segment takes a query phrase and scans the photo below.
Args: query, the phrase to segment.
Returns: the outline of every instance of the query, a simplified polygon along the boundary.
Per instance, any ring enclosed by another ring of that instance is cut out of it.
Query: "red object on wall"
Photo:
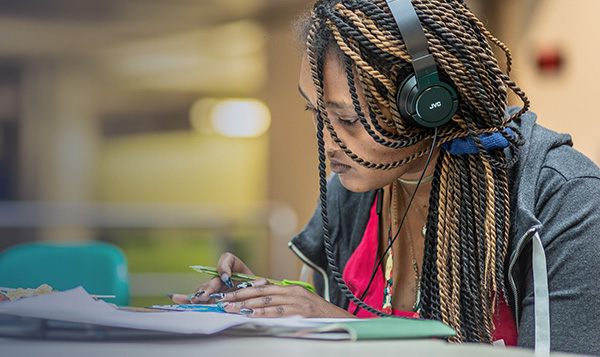
[[[538,50],[536,61],[537,66],[539,71],[546,74],[555,74],[559,72],[562,68],[564,60],[561,52],[558,48],[551,46],[547,46],[549,47],[544,47]]]

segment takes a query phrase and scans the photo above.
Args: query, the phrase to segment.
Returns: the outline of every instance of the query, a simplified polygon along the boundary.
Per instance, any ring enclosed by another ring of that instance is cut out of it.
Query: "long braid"
[[[475,194],[478,198],[479,207],[476,219],[478,227],[478,231],[476,243],[477,248],[478,270],[479,283],[478,292],[478,300],[481,305],[482,313],[481,317],[485,317],[491,304],[488,300],[488,287],[485,273],[486,255],[487,248],[486,225],[485,226],[486,216],[485,214],[487,203],[484,189],[487,183],[485,174],[481,162],[482,158],[478,157],[472,157],[471,163],[471,172],[475,172],[475,177],[477,177],[477,189]],[[478,328],[483,331],[484,336],[489,336],[490,332],[490,327],[480,318],[478,322]]]
[[[482,213],[484,209],[485,202],[478,189],[482,183],[478,174],[476,161],[474,156],[469,156],[466,160],[465,166],[462,171],[469,177],[472,188],[469,198],[472,202],[473,212],[468,217],[474,224],[475,232],[469,237],[476,237],[470,239],[474,250],[471,263],[469,268],[474,280],[472,281],[481,281],[483,278],[481,267],[483,259],[481,244],[483,240],[483,229],[478,222],[483,222],[483,218]],[[476,316],[483,316],[485,310],[483,304],[481,304],[481,298],[482,294],[480,292],[482,288],[479,283],[472,288],[474,302],[474,308],[476,312]],[[474,327],[477,328],[477,336],[483,336],[485,330],[482,324],[478,323]],[[476,175],[468,175],[472,172],[476,172]]]
[[[475,303],[476,299],[476,294],[474,291],[474,283],[477,281],[475,273],[477,269],[474,243],[470,237],[476,236],[475,232],[474,221],[469,217],[474,217],[474,202],[469,198],[473,197],[473,186],[469,176],[465,175],[468,170],[468,164],[465,159],[458,160],[461,184],[461,202],[460,225],[466,228],[460,231],[462,235],[460,248],[461,260],[464,262],[461,267],[461,276],[464,283],[461,287],[461,309],[464,314],[472,316],[475,315],[481,316],[481,311]],[[461,320],[461,328],[464,340],[473,340],[479,335],[476,327]]]
[[[509,215],[507,211],[499,203],[495,207],[495,215],[496,221],[495,226],[498,245],[498,255],[505,257],[507,253],[508,247],[510,230]],[[494,177],[494,181],[499,183],[495,188],[495,201],[503,203],[508,203],[510,198],[508,187],[508,180],[506,176],[506,171],[502,170],[493,170]],[[508,297],[504,279],[497,281],[498,285],[498,290],[504,297]],[[504,270],[504,265],[502,261],[496,260],[496,276],[503,276]]]
[[[426,225],[426,234],[424,248],[421,282],[422,303],[421,310],[421,316],[428,319],[440,319],[441,315],[440,296],[440,289],[438,277],[437,254],[438,246],[438,229],[437,231],[439,216],[439,198],[441,179],[442,160],[438,160],[432,182],[432,186],[429,204],[429,210]]]
[[[429,202],[421,275],[421,314],[423,318],[441,320],[455,329],[458,334],[452,341],[469,341],[492,342],[494,330],[494,315],[498,303],[506,294],[504,276],[510,229],[510,197],[506,170],[519,159],[519,148],[523,141],[518,131],[506,132],[507,125],[529,109],[529,99],[509,77],[513,56],[504,44],[491,35],[461,0],[411,0],[425,32],[429,47],[442,77],[453,83],[459,95],[459,108],[452,120],[438,129],[439,145],[454,139],[469,137],[478,150],[477,154],[454,156],[441,149],[435,170]],[[323,63],[327,54],[344,66],[352,104],[363,127],[376,143],[391,149],[405,148],[434,137],[433,130],[411,126],[400,116],[395,97],[399,84],[411,70],[411,56],[384,0],[316,0],[306,35],[306,49],[317,94],[317,134],[319,149],[319,165],[324,236],[328,237],[327,200],[324,141],[324,130],[328,131],[332,139],[352,160],[367,168],[385,170],[398,167],[430,153],[428,148],[419,150],[408,157],[392,162],[377,163],[368,161],[358,155],[341,140],[327,115],[323,98]],[[487,151],[480,138],[480,134],[501,133],[512,145],[508,151]],[[335,263],[332,247],[327,237],[325,247],[332,274],[345,295],[349,292]],[[524,103],[518,112],[510,116],[505,116],[509,89]],[[490,45],[499,47],[506,54],[506,71],[502,71]],[[371,312],[377,310],[366,307],[354,297],[352,301]],[[382,107],[391,112],[391,119],[383,114]],[[359,85],[366,103],[359,101]]]
[[[437,238],[438,242],[437,257],[438,276],[437,279],[439,283],[440,295],[440,307],[442,320],[453,327],[450,323],[449,312],[448,313],[451,296],[450,291],[450,276],[448,271],[449,235],[449,230],[448,226],[450,222],[448,218],[451,214],[447,211],[449,207],[447,194],[451,188],[450,183],[450,176],[449,172],[451,167],[448,163],[449,157],[445,155],[439,160],[446,160],[441,167],[441,177],[439,203],[439,217],[437,230],[438,232]]]
[[[454,327],[457,333],[453,340],[461,341],[462,333],[460,323],[460,287],[461,283],[460,268],[460,257],[457,251],[460,249],[459,222],[459,216],[455,213],[456,207],[460,207],[460,193],[457,186],[454,183],[460,178],[459,168],[454,162],[456,161],[454,157],[447,155],[448,161],[444,162],[450,166],[449,180],[451,184],[447,192],[447,196],[448,208],[446,213],[450,215],[444,218],[451,224],[448,225],[449,247],[449,251],[447,267],[450,280],[450,295],[448,304],[450,309],[450,318],[447,324]]]

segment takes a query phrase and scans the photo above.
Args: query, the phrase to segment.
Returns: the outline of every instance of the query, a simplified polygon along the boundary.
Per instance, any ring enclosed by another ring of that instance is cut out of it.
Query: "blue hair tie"
[[[478,154],[479,151],[471,136],[466,137],[457,138],[444,143],[441,146],[449,153],[453,155]],[[500,132],[495,132],[493,133],[488,133],[480,134],[479,138],[483,146],[487,151],[506,148],[511,144]],[[509,128],[507,128],[503,131],[510,136],[514,136],[513,131]]]

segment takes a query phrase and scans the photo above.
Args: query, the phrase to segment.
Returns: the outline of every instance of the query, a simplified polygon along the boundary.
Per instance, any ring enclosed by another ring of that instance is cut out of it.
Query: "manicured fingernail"
[[[205,291],[204,290],[200,290],[195,293],[189,296],[188,299],[190,301],[194,298],[199,296],[205,293]]]
[[[254,312],[254,310],[250,308],[241,308],[239,312],[244,315],[247,316],[252,315]]]
[[[228,274],[225,273],[221,275],[221,280],[225,283],[228,288],[233,288],[233,286],[234,286],[232,281]]]
[[[172,298],[174,294],[170,293],[167,295],[168,300],[169,299],[173,299]]]
[[[253,284],[250,282],[243,282],[239,284],[236,287],[239,289],[247,288],[249,287],[253,287]]]
[[[234,303],[224,302],[219,302],[216,304],[218,308],[223,310],[227,309],[231,309],[235,304]]]
[[[209,296],[210,298],[214,298],[216,300],[221,300],[225,298],[225,293],[219,292],[215,293],[211,293]]]

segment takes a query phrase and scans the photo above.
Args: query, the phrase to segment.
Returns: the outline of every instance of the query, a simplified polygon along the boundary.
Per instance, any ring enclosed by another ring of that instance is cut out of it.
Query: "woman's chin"
[[[342,185],[345,188],[350,191],[358,193],[371,191],[372,190],[379,188],[380,187],[371,187],[356,179],[355,178],[347,177],[347,175],[339,175],[340,181]]]

